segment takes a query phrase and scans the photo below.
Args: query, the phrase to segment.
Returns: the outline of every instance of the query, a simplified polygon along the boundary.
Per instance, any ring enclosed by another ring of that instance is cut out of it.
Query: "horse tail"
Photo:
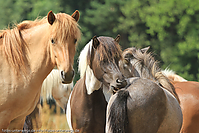
[[[129,92],[126,90],[121,90],[116,93],[117,95],[111,106],[109,111],[108,120],[110,124],[110,125],[109,129],[114,133],[124,133],[128,132],[127,130],[128,126],[128,122],[127,109],[127,100],[129,96]]]

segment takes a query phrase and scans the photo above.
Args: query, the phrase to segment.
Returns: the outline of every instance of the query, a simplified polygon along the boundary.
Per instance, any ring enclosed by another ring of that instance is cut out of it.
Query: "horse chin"
[[[110,86],[110,91],[111,89],[114,95],[120,88],[117,88],[113,86]]]
[[[64,84],[69,84],[73,81],[73,77],[72,80],[64,80],[66,81],[62,80],[63,85]]]

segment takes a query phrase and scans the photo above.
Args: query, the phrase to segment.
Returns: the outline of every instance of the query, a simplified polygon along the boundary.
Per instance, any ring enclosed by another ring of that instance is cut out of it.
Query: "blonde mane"
[[[28,29],[32,27],[46,23],[48,23],[47,18],[48,17],[45,17],[41,19],[37,19],[34,21],[23,21],[22,23],[16,24],[16,26],[12,29],[1,30],[0,33],[0,39],[2,39],[2,50],[9,65],[12,66],[16,73],[20,72],[21,71],[23,75],[24,74],[26,73],[26,64],[28,64],[28,59],[27,55],[28,47],[27,49],[28,44],[26,42],[23,37],[22,31],[25,29]],[[56,13],[56,18],[55,23],[51,26],[48,34],[50,34],[55,37],[60,38],[61,36],[61,40],[64,41],[69,38],[73,36],[79,40],[81,35],[81,33],[79,29],[79,25],[77,23],[70,15],[62,13],[58,13],[57,15]],[[46,42],[48,41],[47,39]]]
[[[79,62],[78,69],[80,73],[80,78],[83,78],[86,73],[85,83],[87,91],[88,96],[89,95],[95,90],[100,88],[101,84],[101,83],[95,76],[92,69],[90,67],[88,63],[89,60],[88,57],[91,52],[92,48],[92,41],[93,43],[92,39],[84,48],[81,52],[79,58]]]
[[[84,78],[83,77],[86,71],[88,64],[88,62],[87,57],[89,52],[90,54],[92,47],[91,49],[92,45],[92,39],[84,48],[81,52],[79,58],[79,62],[78,69],[80,73],[80,78]]]
[[[176,74],[173,70],[167,69],[166,69],[162,71],[164,75],[168,77],[170,79],[168,80],[181,82],[186,82],[187,80],[180,76]]]

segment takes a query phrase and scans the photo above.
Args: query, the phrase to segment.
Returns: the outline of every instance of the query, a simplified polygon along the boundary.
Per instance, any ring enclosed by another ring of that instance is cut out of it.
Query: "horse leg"
[[[11,130],[11,132],[14,130],[22,130],[24,125],[25,119],[27,117],[23,116],[19,116],[21,117],[18,117],[11,121],[8,127],[8,130]]]
[[[8,121],[5,119],[0,119],[0,133],[5,133],[7,129],[7,128],[9,125],[9,121]],[[1,116],[1,118],[2,118],[2,117]]]
[[[3,111],[1,110],[0,110],[0,133],[5,133],[7,128],[8,128],[8,127],[10,123],[10,115],[7,115],[12,113],[8,110]]]
[[[36,129],[40,129],[42,127],[42,123],[40,113],[41,108],[42,108],[40,103],[39,102],[33,111],[29,116],[31,117],[32,121],[32,127],[33,125],[32,130],[33,128]]]
[[[31,130],[33,129],[32,120],[31,116],[29,114],[27,117],[26,115],[26,119],[23,127],[23,133],[29,133],[28,130],[32,131]]]

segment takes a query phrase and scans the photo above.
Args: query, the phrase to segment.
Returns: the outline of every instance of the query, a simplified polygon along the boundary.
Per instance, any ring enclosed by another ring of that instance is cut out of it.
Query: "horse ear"
[[[94,36],[92,40],[93,40],[92,45],[96,50],[97,48],[100,43],[96,36]]]
[[[80,14],[78,10],[77,10],[70,16],[73,17],[76,21],[76,23],[79,19]]]
[[[56,18],[53,12],[51,11],[50,10],[47,16],[47,18],[50,25],[51,23],[51,26],[54,22]]]
[[[149,45],[148,47],[144,48],[141,49],[141,52],[144,53],[148,51],[150,47]]]
[[[120,40],[120,35],[118,34],[116,38],[114,39],[118,44]]]

